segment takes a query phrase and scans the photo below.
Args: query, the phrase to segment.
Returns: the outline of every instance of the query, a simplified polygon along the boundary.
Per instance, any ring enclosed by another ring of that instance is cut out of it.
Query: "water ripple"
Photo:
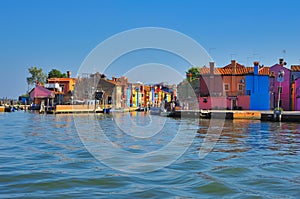
[[[298,198],[300,194],[300,155],[300,125],[295,123],[273,123],[243,120],[237,121],[226,121],[221,135],[212,152],[203,159],[198,159],[198,152],[208,129],[209,121],[204,119],[197,125],[190,121],[184,130],[187,134],[192,129],[199,129],[193,143],[184,154],[175,163],[156,171],[134,175],[114,170],[106,166],[92,156],[85,148],[79,138],[71,115],[43,115],[20,112],[8,114],[0,114],[0,198],[7,198],[149,198],[291,198]],[[109,116],[99,115],[96,119],[111,132],[110,139],[126,149],[135,153],[145,153],[150,150],[155,150],[173,138],[174,129],[178,129],[178,120],[168,119],[167,131],[162,134],[158,134],[151,140],[140,141],[126,136],[110,125],[113,119]],[[149,117],[137,121],[149,123]],[[137,117],[144,117],[142,114]]]

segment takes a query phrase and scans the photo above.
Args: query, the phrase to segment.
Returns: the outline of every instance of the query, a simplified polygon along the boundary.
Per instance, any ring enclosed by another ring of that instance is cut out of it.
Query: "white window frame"
[[[224,91],[229,91],[230,89],[230,84],[228,83],[224,83],[223,87],[224,85]],[[228,87],[228,89],[226,89],[226,84]]]
[[[238,84],[238,91],[243,91],[243,84]],[[241,85],[241,90],[240,88]]]

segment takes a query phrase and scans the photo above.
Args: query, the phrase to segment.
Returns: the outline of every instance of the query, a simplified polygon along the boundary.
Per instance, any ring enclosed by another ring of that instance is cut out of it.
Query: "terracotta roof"
[[[114,81],[115,80],[104,79],[100,79],[100,81],[103,80],[101,81],[105,81],[112,84],[117,85],[118,85],[118,82]]]
[[[300,72],[300,65],[292,65],[291,67],[291,71],[296,71]]]
[[[144,86],[144,90],[148,92],[152,91],[151,90],[151,86],[145,85]]]
[[[57,81],[57,82],[61,81],[65,81],[76,80],[76,78],[50,78],[49,77],[48,82],[51,81],[49,82]]]
[[[254,68],[252,67],[245,67],[241,65],[243,67],[240,67],[236,68],[235,73],[237,75],[246,75],[254,72]],[[227,67],[221,68],[215,68],[214,71],[214,75],[232,75],[232,68],[230,68],[226,66]],[[259,74],[262,75],[269,75],[270,73],[270,68],[268,67],[264,67],[259,69]],[[210,74],[210,69],[206,67],[202,67],[204,68],[200,68],[200,75],[206,75]]]
[[[244,68],[245,66],[238,63],[236,63],[236,68]],[[231,69],[233,67],[231,63],[229,64],[222,68],[230,68]]]
[[[270,75],[270,67],[261,67],[263,68],[259,68],[259,74],[262,75]]]

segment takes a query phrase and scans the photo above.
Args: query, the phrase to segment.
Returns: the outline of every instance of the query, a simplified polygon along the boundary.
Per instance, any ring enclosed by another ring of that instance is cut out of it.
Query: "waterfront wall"
[[[250,96],[245,96],[247,95],[243,96],[238,96],[237,98],[219,97],[200,97],[199,100],[199,109],[209,110],[213,109],[220,110],[230,109],[239,108],[243,110],[249,110],[250,106],[249,107],[250,101]],[[236,100],[235,108],[233,105],[233,100]]]

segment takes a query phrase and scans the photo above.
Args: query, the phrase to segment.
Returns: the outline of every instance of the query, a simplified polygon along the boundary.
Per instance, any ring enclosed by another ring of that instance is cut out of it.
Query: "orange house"
[[[71,75],[70,71],[67,71],[67,78],[50,78],[47,80],[47,84],[44,86],[48,89],[54,91],[55,97],[56,95],[55,101],[59,103],[59,104],[69,102],[71,101],[72,92],[76,83],[77,78],[71,78],[70,75]]]

